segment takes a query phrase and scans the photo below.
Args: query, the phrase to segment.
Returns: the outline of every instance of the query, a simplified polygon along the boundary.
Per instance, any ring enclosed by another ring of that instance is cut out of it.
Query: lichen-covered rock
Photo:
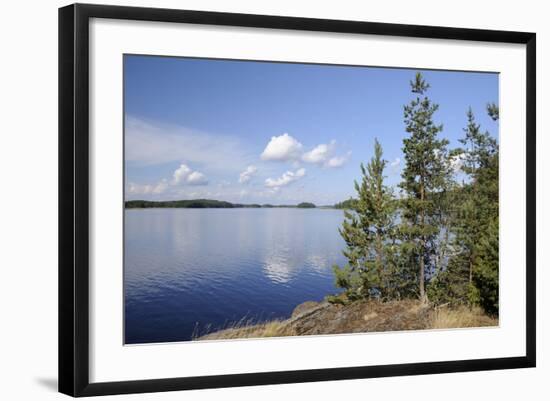
[[[291,317],[294,318],[304,313],[305,312],[309,311],[318,306],[320,304],[317,302],[311,301],[307,301],[303,303],[296,306],[292,313]]]
[[[359,302],[346,305],[328,305],[303,316],[290,322],[288,329],[298,335],[340,334],[345,333],[377,332],[401,330],[416,330],[430,328],[432,310],[429,306],[421,307],[417,301],[406,301],[382,303],[374,301]]]

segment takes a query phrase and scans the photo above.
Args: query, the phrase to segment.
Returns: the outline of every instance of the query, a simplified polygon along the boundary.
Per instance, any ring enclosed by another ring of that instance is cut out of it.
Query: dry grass
[[[414,300],[403,300],[385,303],[374,301],[357,301],[345,305],[325,303],[315,303],[303,304],[297,308],[290,319],[262,322],[246,317],[236,322],[231,323],[220,330],[211,333],[211,327],[206,327],[205,334],[194,333],[193,340],[216,340],[294,336],[351,333],[379,332],[411,330],[438,329],[497,326],[499,319],[486,316],[480,308],[459,307],[455,308],[445,307],[437,307]]]
[[[435,329],[457,328],[476,327],[498,326],[498,319],[490,317],[484,314],[480,308],[470,308],[464,306],[453,309],[446,307],[435,308],[432,319],[432,328]]]
[[[276,320],[263,323],[254,323],[251,321],[242,321],[242,320],[225,329],[202,336],[194,338],[194,340],[213,340],[230,339],[251,338],[255,338],[278,337],[295,335],[285,322],[281,320]]]

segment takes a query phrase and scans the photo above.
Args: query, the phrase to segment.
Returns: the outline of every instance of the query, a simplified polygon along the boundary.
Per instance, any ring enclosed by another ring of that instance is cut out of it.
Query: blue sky
[[[332,204],[354,195],[353,181],[360,177],[359,164],[372,158],[374,138],[378,138],[389,164],[386,170],[387,184],[395,186],[400,180],[400,172],[403,166],[402,141],[404,137],[403,106],[412,99],[409,83],[417,70],[400,69],[158,57],[126,55],[124,59],[125,149],[125,198],[155,200],[208,198],[234,202],[283,204],[311,201],[319,205]],[[442,136],[450,140],[451,147],[457,147],[466,122],[465,112],[471,106],[482,128],[498,136],[498,126],[485,113],[487,102],[498,102],[498,74],[438,71],[421,71],[431,87],[427,95],[440,106],[434,120],[444,125]]]

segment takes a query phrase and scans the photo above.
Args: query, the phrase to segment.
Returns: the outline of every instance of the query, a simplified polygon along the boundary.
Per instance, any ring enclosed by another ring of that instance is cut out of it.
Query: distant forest
[[[193,200],[156,201],[136,200],[130,200],[125,202],[125,208],[316,208],[315,204],[308,202],[303,202],[296,205],[247,204],[232,203],[224,201],[205,199],[195,199]]]

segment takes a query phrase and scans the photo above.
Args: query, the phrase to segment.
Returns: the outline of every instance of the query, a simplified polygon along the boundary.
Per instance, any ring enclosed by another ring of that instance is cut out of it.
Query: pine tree
[[[477,125],[476,129],[470,129],[462,143],[469,146],[465,172],[471,176],[470,193],[472,207],[475,211],[472,223],[477,229],[471,233],[470,243],[472,258],[470,273],[470,302],[481,306],[489,313],[493,314],[498,313],[498,270],[499,262],[498,258],[499,190],[499,150],[497,140],[490,135],[488,131],[482,132]],[[496,122],[499,118],[499,108],[494,104],[489,104],[486,109],[490,117]],[[468,114],[469,120],[474,117],[470,109]]]
[[[421,73],[417,73],[414,80],[410,82],[411,90],[415,97],[409,104],[404,106],[404,119],[406,130],[409,136],[403,140],[403,148],[405,164],[402,174],[403,181],[400,185],[404,193],[402,223],[400,229],[404,244],[409,249],[412,263],[418,267],[418,297],[423,301],[427,300],[425,288],[426,274],[433,273],[436,251],[433,246],[436,238],[440,231],[437,221],[438,204],[441,200],[449,175],[447,146],[448,140],[438,138],[438,134],[442,131],[443,127],[434,123],[433,116],[438,109],[438,105],[433,103],[425,94],[429,88],[429,84],[423,79]]]
[[[453,227],[455,251],[446,270],[437,280],[438,298],[442,300],[446,298],[453,303],[460,302],[481,305],[488,313],[495,313],[498,307],[498,143],[487,131],[483,132],[475,119],[473,112],[470,107],[467,113],[467,125],[464,131],[464,136],[460,141],[464,148],[456,150],[462,163],[461,169],[468,179],[457,191]],[[498,117],[498,108],[494,105],[488,108],[489,114]]]
[[[475,303],[479,305],[488,313],[493,315],[498,314],[499,308],[499,228],[498,217],[492,219],[486,229],[481,236],[478,244],[476,244],[476,255],[475,266],[473,272],[473,287],[475,290]]]
[[[392,236],[394,205],[391,191],[384,183],[384,171],[387,161],[382,159],[382,147],[375,139],[374,156],[366,167],[361,163],[361,170],[362,176],[361,183],[355,182],[355,187],[357,194],[357,199],[352,210],[345,210],[345,218],[340,233],[346,243],[346,248],[343,252],[349,262],[342,268],[335,266],[336,283],[340,288],[345,288],[349,298],[372,298],[389,299],[393,293],[393,287],[392,280],[395,276],[391,268],[389,254],[391,247],[390,241]]]
[[[464,163],[462,169],[471,179],[470,183],[464,186],[462,200],[457,221],[457,240],[466,252],[469,268],[469,283],[472,284],[474,264],[476,256],[475,249],[480,239],[481,234],[486,230],[489,223],[494,215],[498,215],[498,169],[496,182],[491,173],[494,168],[495,156],[499,150],[496,141],[488,132],[482,132],[479,124],[476,123],[471,107],[467,113],[468,124],[464,131],[466,136],[459,141],[465,146],[464,154]]]
[[[492,103],[488,103],[486,107],[488,114],[493,120],[494,121],[500,120],[499,119],[499,107],[494,102]]]
[[[488,131],[482,132],[480,125],[476,123],[475,117],[471,108],[467,112],[467,126],[464,130],[465,134],[464,138],[458,140],[466,147],[463,151],[463,169],[465,173],[470,175],[474,179],[478,178],[482,172],[491,167],[494,161],[494,157],[498,152],[498,144],[495,138],[492,137]],[[496,119],[498,119],[498,109],[489,112],[489,114],[496,113]]]

